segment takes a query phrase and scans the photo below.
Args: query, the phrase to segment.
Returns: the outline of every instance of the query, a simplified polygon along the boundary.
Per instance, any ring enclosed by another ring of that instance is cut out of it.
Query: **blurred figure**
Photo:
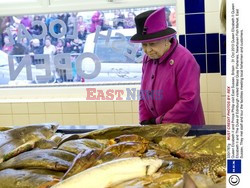
[[[126,19],[125,17],[125,26],[123,27],[128,28],[134,28],[135,27],[135,23],[134,19],[136,15],[134,15],[136,14],[132,12],[128,12],[128,15]]]
[[[23,24],[27,30],[31,30],[30,29],[32,25],[31,24],[31,18],[30,20],[29,16],[26,15],[24,16],[23,17],[21,20],[20,24]]]
[[[87,27],[85,22],[84,21],[82,16],[78,16],[77,19],[77,31],[79,32],[80,31],[80,27],[84,27],[86,30],[87,32]]]
[[[32,60],[32,64],[39,64],[43,63],[43,61],[39,59],[37,60],[34,59],[34,55],[37,54],[43,54],[43,48],[40,44],[40,40],[38,39],[33,39],[31,43],[30,55],[31,55]]]
[[[71,53],[80,53],[81,51],[81,41],[80,43],[79,39],[74,39],[74,40],[70,42],[71,46]]]
[[[31,27],[31,33],[36,35],[40,35],[42,32],[42,26],[38,25],[33,25],[35,26]],[[36,15],[33,20],[36,21],[41,21],[41,17],[37,15]]]
[[[53,77],[57,77],[55,76],[56,72],[56,71],[54,63],[54,54],[56,53],[56,49],[54,45],[51,44],[51,39],[48,35],[45,39],[45,44],[43,52],[44,50],[44,54],[48,54],[50,58],[50,63],[51,71],[53,75]]]
[[[10,41],[9,36],[5,36],[4,39],[4,44],[2,50],[3,51],[8,54],[10,54],[13,48],[13,45],[10,44]]]
[[[83,41],[85,41],[86,40],[87,30],[85,26],[81,25],[78,32],[78,38]]]
[[[176,11],[173,9],[172,8],[170,15],[169,16],[169,20],[171,24],[171,26],[176,27]]]
[[[111,29],[110,25],[109,24],[109,20],[106,19],[105,16],[104,12],[100,12],[100,18],[102,21],[101,30],[106,30]]]
[[[46,37],[45,41],[45,45],[43,49],[43,54],[49,54],[51,56],[55,54],[56,50],[55,46],[51,44],[51,38],[50,37]]]
[[[101,18],[101,13],[100,11],[96,11],[93,15],[91,19],[92,24],[91,22],[89,30],[90,33],[94,33],[96,30],[97,26],[101,26],[102,28],[103,23],[102,16]]]
[[[122,14],[120,10],[116,9],[118,10],[115,10],[113,22],[113,26],[114,28],[118,28],[118,26],[124,26],[124,22],[125,18],[124,14]]]
[[[74,30],[74,24],[77,22],[76,13],[74,13],[70,14],[70,17],[68,18],[68,22],[67,25],[68,29],[67,33],[70,35],[72,35]]]
[[[62,39],[58,39],[56,46],[56,54],[59,54],[64,52],[64,40]]]

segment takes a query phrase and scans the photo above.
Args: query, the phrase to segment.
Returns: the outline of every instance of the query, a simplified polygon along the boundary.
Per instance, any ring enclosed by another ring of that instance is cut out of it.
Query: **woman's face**
[[[146,43],[142,43],[142,47],[144,51],[149,57],[151,59],[158,59],[162,57],[165,52],[169,49],[171,44],[167,39],[162,39],[164,40],[160,40]]]

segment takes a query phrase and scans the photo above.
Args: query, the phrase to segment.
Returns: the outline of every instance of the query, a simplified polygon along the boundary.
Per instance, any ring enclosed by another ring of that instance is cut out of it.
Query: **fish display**
[[[63,174],[64,173],[51,171],[50,170],[38,169],[29,169],[31,170],[24,169],[20,170],[10,169],[6,169],[1,171],[0,172],[0,187],[3,188],[43,188],[50,187],[55,184],[58,183]]]
[[[101,149],[105,147],[104,144],[101,143],[95,140],[91,139],[79,139],[75,140],[71,140],[63,143],[57,148],[59,149],[70,152],[77,154],[78,154],[84,151],[91,149]]]
[[[171,123],[169,124],[150,125],[146,126],[118,126],[110,127],[92,131],[87,133],[79,134],[80,139],[81,138],[102,139],[110,139],[123,135],[127,134],[125,135],[135,134],[141,136],[150,141],[154,141],[158,142],[160,140],[164,137],[171,136],[183,136],[187,134],[191,127],[189,124],[181,124]]]
[[[180,157],[185,158],[193,158],[202,156],[213,155],[218,155],[225,156],[226,154],[226,137],[223,135],[216,133],[217,134],[204,135],[197,137],[192,138],[171,137],[167,137],[163,138],[159,145],[164,148],[169,150],[172,153]]]
[[[129,158],[119,159],[101,164],[97,166],[88,169],[61,182],[51,187],[54,188],[65,188],[74,187],[97,188],[102,188],[113,186],[127,180],[140,177],[151,175],[158,170],[161,165],[163,161],[159,159],[145,158],[144,159],[137,157]],[[98,181],[97,179],[98,176]]]
[[[122,126],[110,127],[81,134],[71,134],[56,133],[58,124],[50,123],[52,124],[31,125],[9,129],[0,132],[0,188],[27,188],[51,188],[75,187],[94,188],[134,188],[157,188],[162,187],[166,188],[191,186],[202,187],[225,187],[226,165],[226,141],[225,135],[217,134],[213,134],[198,136],[186,136],[191,126],[187,124],[169,124],[138,126]],[[198,181],[203,181],[203,185]]]
[[[22,169],[32,168],[41,169],[47,169],[57,171],[66,172],[71,165],[71,164],[76,156],[75,154],[66,151],[49,149],[42,149],[44,150],[38,149],[40,150],[33,150],[22,153],[0,164],[0,170],[7,169],[7,168]]]
[[[23,152],[33,149],[38,141],[42,139],[48,139],[52,136],[53,136],[57,129],[58,125],[59,124],[45,124],[43,125],[33,125],[15,128],[2,132],[0,132],[0,163],[9,159]]]

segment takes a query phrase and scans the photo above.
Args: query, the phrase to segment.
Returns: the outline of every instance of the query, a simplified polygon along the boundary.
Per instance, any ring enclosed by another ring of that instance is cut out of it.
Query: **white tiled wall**
[[[138,124],[138,107],[139,103],[138,100],[132,100],[128,101],[124,100],[118,101],[67,101],[63,102],[59,100],[52,102],[48,102],[44,100],[41,102],[0,102],[0,126],[17,125],[23,125],[48,122],[57,122],[63,125],[92,125],[131,124]],[[225,95],[226,77],[216,73],[217,74],[202,74],[200,79],[201,87],[201,97],[206,119],[206,123],[212,125],[218,125],[225,124]]]

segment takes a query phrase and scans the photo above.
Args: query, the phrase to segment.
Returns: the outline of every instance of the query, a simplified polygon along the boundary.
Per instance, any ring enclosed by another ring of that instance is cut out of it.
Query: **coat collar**
[[[173,38],[171,44],[170,48],[162,57],[158,59],[159,64],[167,61],[169,57],[173,54],[176,49],[177,45],[178,47],[178,43],[177,39]]]

